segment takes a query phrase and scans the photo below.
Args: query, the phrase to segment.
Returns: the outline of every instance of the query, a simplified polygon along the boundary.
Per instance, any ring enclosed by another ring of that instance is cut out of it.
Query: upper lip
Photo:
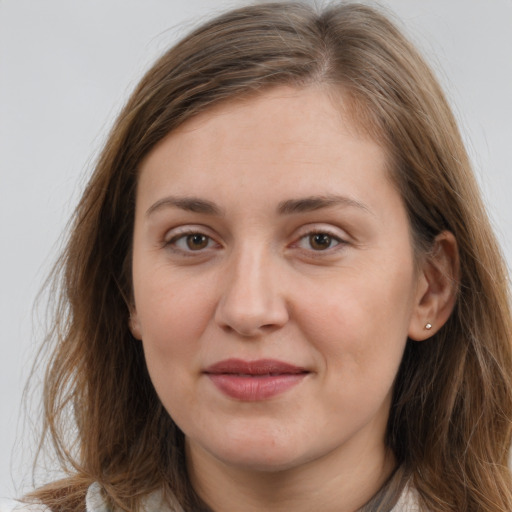
[[[259,376],[264,375],[274,375],[293,374],[308,373],[308,370],[303,367],[297,366],[293,364],[277,360],[269,359],[263,359],[248,361],[232,358],[217,362],[207,367],[204,372],[208,374],[222,374],[255,375]]]

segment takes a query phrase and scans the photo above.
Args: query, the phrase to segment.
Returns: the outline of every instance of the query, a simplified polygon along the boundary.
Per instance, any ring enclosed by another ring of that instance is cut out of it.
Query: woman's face
[[[142,342],[151,379],[165,408],[185,434],[189,456],[247,469],[279,471],[333,456],[359,458],[384,451],[384,437],[393,383],[400,363],[420,293],[407,216],[400,197],[386,171],[386,154],[381,146],[361,134],[321,88],[296,89],[279,87],[245,100],[221,105],[185,123],[156,146],[142,164],[137,194],[133,254],[134,303],[131,330]]]

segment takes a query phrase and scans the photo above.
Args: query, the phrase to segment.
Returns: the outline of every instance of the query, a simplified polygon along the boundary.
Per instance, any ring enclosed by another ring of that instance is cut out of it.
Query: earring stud
[[[427,330],[430,330],[432,328],[432,324],[431,323],[427,323],[425,326],[426,331]]]

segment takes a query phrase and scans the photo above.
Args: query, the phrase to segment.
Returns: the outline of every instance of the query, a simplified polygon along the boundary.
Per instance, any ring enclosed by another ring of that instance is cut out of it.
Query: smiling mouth
[[[203,372],[213,383],[220,392],[229,397],[242,401],[259,401],[268,399],[285,392],[300,383],[310,372],[302,367],[276,360],[266,360],[247,361],[236,359],[229,359],[213,364]]]

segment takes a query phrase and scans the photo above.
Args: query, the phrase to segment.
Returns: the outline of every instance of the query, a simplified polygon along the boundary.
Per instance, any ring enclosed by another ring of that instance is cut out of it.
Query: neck
[[[393,472],[396,464],[393,454],[386,449],[383,440],[379,445],[363,443],[359,443],[347,450],[337,450],[325,455],[320,459],[304,463],[292,468],[276,470],[258,470],[230,465],[216,459],[200,448],[196,447],[192,450],[187,445],[187,465],[192,485],[205,503],[216,512],[238,512],[242,509],[246,512],[282,512],[286,511],[303,512],[314,510],[321,510],[325,512],[355,512],[373,497]]]

